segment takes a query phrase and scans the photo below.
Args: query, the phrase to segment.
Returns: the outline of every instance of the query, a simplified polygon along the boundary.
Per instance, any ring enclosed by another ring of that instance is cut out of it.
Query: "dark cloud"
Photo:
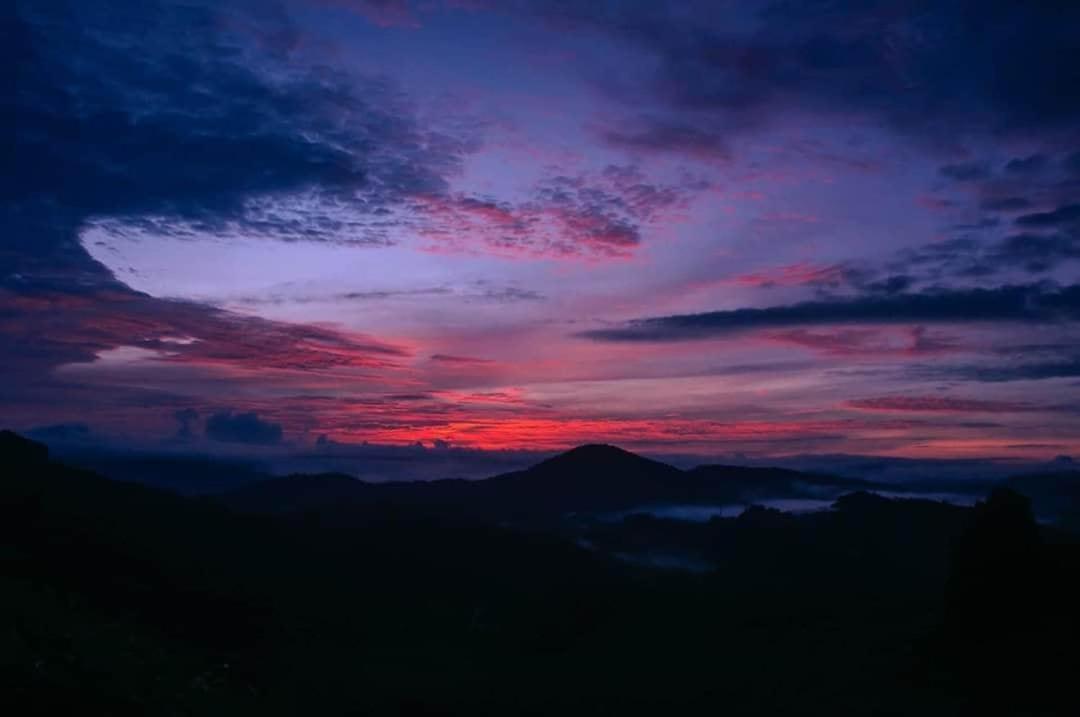
[[[960,182],[967,182],[981,180],[988,178],[992,174],[990,169],[985,163],[971,162],[966,163],[943,165],[938,172],[945,178]]]
[[[1067,356],[1056,359],[1032,362],[1014,362],[997,365],[980,365],[958,366],[943,368],[928,368],[925,373],[934,374],[940,377],[949,377],[972,381],[987,382],[1006,382],[1028,380],[1041,380],[1080,377],[1080,356]]]
[[[1039,273],[1051,270],[1064,260],[1080,258],[1080,235],[1055,234],[1047,235],[1024,233],[1007,237],[994,246],[991,258],[1004,268],[1019,266],[1031,273]]]
[[[1051,211],[1022,215],[1016,219],[1016,224],[1023,227],[1032,228],[1052,228],[1076,223],[1080,223],[1080,202],[1059,207]]]
[[[847,406],[862,410],[893,412],[936,412],[959,413],[1003,413],[1026,412],[1041,410],[1028,404],[1013,402],[939,396],[887,396],[847,401]]]
[[[673,4],[652,2],[576,3],[559,0],[523,0],[508,6],[527,9],[561,30],[574,29],[603,33],[650,55],[658,67],[643,87],[623,89],[613,95],[640,105],[643,93],[666,108],[635,131],[607,134],[612,143],[696,154],[701,147],[725,148],[732,133],[757,130],[787,115],[808,112],[859,119],[919,137],[940,147],[942,137],[1013,134],[1026,138],[1037,132],[1070,133],[1080,115],[1080,72],[1074,59],[1080,52],[1080,5],[1066,2],[1017,3],[1010,0],[962,0],[898,4],[881,0],[764,1],[726,6],[722,14],[710,3]],[[681,127],[704,128],[709,138],[671,129]]]
[[[904,275],[892,275],[882,279],[864,284],[863,288],[871,293],[898,294],[908,290],[913,286],[913,281],[912,277]]]
[[[981,208],[988,211],[1017,211],[1029,208],[1031,205],[1031,201],[1023,197],[1017,197],[1004,197],[984,199],[980,204]]]
[[[955,178],[971,177],[963,186],[950,185],[949,208],[964,209],[963,221],[943,227],[943,231],[955,234],[951,238],[935,240],[917,247],[902,250],[885,266],[887,272],[909,274],[925,285],[949,283],[956,279],[984,278],[996,275],[1014,276],[1019,272],[1038,274],[1057,272],[1064,264],[1080,259],[1080,185],[1063,172],[1059,149],[1015,159],[1005,164],[1006,172],[992,176],[982,176],[981,170],[967,173],[967,163],[952,173]],[[864,281],[873,280],[875,273],[864,268]],[[976,167],[990,166],[985,163],[974,163]],[[955,198],[968,194],[968,200]],[[1069,280],[1059,273],[1057,279]]]
[[[393,298],[427,296],[446,296],[454,293],[449,287],[432,287],[419,289],[372,291],[363,291],[349,292],[339,295],[333,298],[351,301],[359,301],[382,300]]]
[[[749,308],[634,320],[618,327],[584,332],[581,336],[600,341],[674,341],[713,338],[738,332],[777,327],[848,324],[951,323],[1004,322],[1008,321],[1051,322],[1080,320],[1080,284],[1057,289],[1039,285],[1021,286],[1006,286],[994,289],[944,290],[922,293],[859,296],[851,298],[809,302],[764,308]]]
[[[248,232],[292,239],[346,239],[333,230],[346,225],[345,212],[362,215],[396,203],[412,193],[444,190],[444,174],[457,168],[463,148],[459,143],[418,126],[401,94],[383,80],[338,77],[328,70],[289,70],[222,18],[212,5],[172,2],[114,2],[53,6],[21,5],[9,24],[6,65],[15,68],[17,92],[5,94],[2,125],[15,140],[7,160],[20,171],[6,174],[1,193],[4,201],[51,208],[77,223],[96,216],[151,221],[159,232],[178,222],[177,231],[222,231],[238,223]],[[249,16],[231,9],[260,31],[278,30],[282,21],[270,13]],[[347,241],[365,241],[364,235],[350,230]],[[258,200],[275,197],[273,206]]]
[[[939,282],[957,278],[983,278],[999,274],[1021,271],[1036,274],[1050,272],[1066,262],[1080,259],[1080,205],[1068,203],[1051,212],[1026,214],[1016,219],[1015,225],[1020,231],[1002,236],[1000,232],[990,232],[1003,226],[999,221],[984,221],[950,227],[965,233],[957,237],[903,250],[887,264],[886,271],[903,273],[924,282]],[[1028,200],[1017,197],[983,203],[984,209],[990,205],[997,210],[1016,209],[1029,204]],[[853,285],[864,288],[875,279],[875,272],[865,269],[849,276]]]
[[[948,230],[956,232],[979,232],[999,226],[1000,220],[994,216],[986,216],[970,222],[952,225]]]
[[[727,137],[712,127],[698,127],[691,124],[650,118],[642,118],[632,123],[617,127],[604,127],[599,130],[600,138],[611,146],[641,152],[676,152],[702,159],[716,159],[725,160],[731,158],[731,150]]]
[[[206,421],[205,430],[206,437],[216,441],[260,445],[272,445],[281,443],[283,434],[282,428],[280,424],[262,420],[254,412],[244,413],[234,413],[226,411],[210,415]]]
[[[1018,174],[1027,174],[1041,171],[1049,165],[1049,159],[1046,154],[1037,153],[1025,157],[1012,159],[1005,164],[1005,171]]]

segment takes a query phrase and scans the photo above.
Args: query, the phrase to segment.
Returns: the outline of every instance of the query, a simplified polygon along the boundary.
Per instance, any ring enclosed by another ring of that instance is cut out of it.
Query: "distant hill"
[[[84,450],[75,452],[64,452],[57,455],[57,460],[92,470],[115,479],[141,483],[183,495],[208,495],[233,489],[248,483],[269,478],[270,474],[260,471],[255,465],[242,461],[198,455],[101,452]]]
[[[337,474],[285,477],[256,482],[218,496],[220,501],[238,510],[278,514],[324,511],[339,512],[377,509],[427,510],[443,516],[481,518],[504,522],[528,522],[556,519],[571,514],[595,514],[620,511],[647,506],[743,502],[773,497],[814,496],[873,487],[869,482],[782,469],[705,466],[686,471],[609,445],[583,445],[526,469],[475,481],[455,479],[420,482],[372,483]]]
[[[710,500],[715,500],[719,491],[728,490],[732,501],[745,502],[782,496],[799,496],[834,495],[838,491],[867,490],[882,486],[866,480],[842,477],[821,473],[769,467],[748,467],[724,465],[705,465],[691,469],[687,475],[701,484],[703,492],[708,495]]]

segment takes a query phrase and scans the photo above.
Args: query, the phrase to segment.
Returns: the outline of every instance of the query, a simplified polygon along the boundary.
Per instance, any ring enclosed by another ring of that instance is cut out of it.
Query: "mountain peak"
[[[583,444],[548,459],[534,466],[529,471],[539,470],[544,471],[552,469],[580,471],[639,470],[657,469],[677,472],[677,469],[609,444]]]
[[[628,457],[641,458],[638,455],[626,450],[610,444],[583,444],[575,447],[555,457],[558,458],[619,458]]]

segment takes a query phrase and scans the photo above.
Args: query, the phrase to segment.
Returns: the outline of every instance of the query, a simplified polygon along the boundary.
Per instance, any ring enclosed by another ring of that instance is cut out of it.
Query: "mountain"
[[[582,445],[523,470],[474,481],[456,479],[418,482],[371,483],[338,474],[277,478],[249,484],[221,495],[218,500],[235,509],[272,514],[318,512],[339,514],[396,510],[419,511],[442,517],[477,518],[506,523],[526,523],[556,520],[572,514],[603,514],[651,506],[745,502],[773,497],[811,497],[873,487],[869,482],[781,469],[704,466],[687,471],[608,445]]]
[[[839,501],[835,511],[794,516],[763,508],[702,524],[637,516],[581,523],[582,532],[514,530],[491,525],[493,515],[549,516],[571,506],[595,511],[636,501],[711,499],[738,483],[794,485],[804,476],[756,474],[716,466],[705,477],[602,445],[579,448],[528,469],[487,480],[378,485],[339,475],[276,479],[232,493],[250,508],[242,515],[209,498],[185,497],[51,461],[42,445],[0,432],[0,714],[39,714],[343,715],[668,714],[804,714],[809,703],[820,714],[958,714],[977,695],[972,713],[1073,714],[1070,651],[1078,640],[1079,546],[1062,540],[1036,549],[1030,613],[997,599],[991,625],[941,644],[944,586],[952,541],[971,516],[971,509],[855,493]],[[984,602],[983,578],[1008,582],[1015,573],[999,571],[999,545],[1012,539],[992,520],[976,535],[960,600]],[[673,569],[684,556],[700,556],[707,568],[696,575]],[[485,523],[469,521],[463,508],[486,511]],[[250,515],[257,512],[317,513],[301,516]]]
[[[779,497],[803,497],[834,496],[841,491],[872,490],[881,486],[870,481],[853,478],[846,478],[825,474],[770,467],[748,467],[724,465],[702,465],[688,471],[688,475],[701,486],[701,492],[711,500],[747,503],[757,500]]]
[[[61,448],[52,452],[58,461],[92,470],[113,479],[139,483],[185,495],[209,495],[229,490],[253,482],[269,478],[270,474],[259,470],[256,466],[247,462],[216,457],[170,453],[154,454],[150,453],[106,451],[87,449],[73,450]]]
[[[692,493],[685,473],[669,465],[608,445],[583,445],[523,470],[495,477],[479,484],[480,499],[495,507],[503,506],[516,515],[535,513],[592,513],[630,508],[636,506],[682,499]]]
[[[51,461],[45,446],[4,431],[0,437],[0,563],[0,714],[101,714],[296,715],[312,708],[320,714],[411,714],[415,680],[427,672],[451,675],[447,682],[487,679],[469,672],[478,653],[506,644],[543,652],[580,639],[624,581],[597,557],[570,543],[461,522],[450,526],[392,516],[348,527],[233,513],[215,502],[114,479]],[[335,479],[315,478],[325,488]]]

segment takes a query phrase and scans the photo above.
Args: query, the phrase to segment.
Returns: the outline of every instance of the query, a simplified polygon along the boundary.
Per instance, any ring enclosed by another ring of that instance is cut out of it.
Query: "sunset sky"
[[[4,65],[13,72],[0,120],[13,148],[4,154],[0,248],[0,425],[25,430],[55,425],[133,444],[264,447],[359,443],[547,451],[600,440],[645,452],[763,457],[815,453],[1043,459],[1080,452],[1080,41],[1080,3],[925,0],[744,1],[404,0],[118,0],[87,2],[17,2],[4,21]]]

